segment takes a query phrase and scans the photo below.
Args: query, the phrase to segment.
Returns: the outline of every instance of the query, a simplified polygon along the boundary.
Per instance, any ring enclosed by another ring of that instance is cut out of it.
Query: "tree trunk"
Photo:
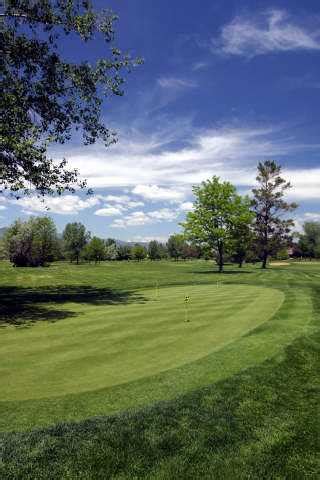
[[[242,258],[239,262],[238,267],[241,268],[242,268],[243,263],[243,259]]]
[[[219,243],[218,248],[218,257],[219,273],[222,273],[223,271],[224,257],[223,259],[224,253],[223,244],[221,243]]]
[[[263,254],[262,269],[266,269],[267,264],[268,254],[269,253],[265,252]]]

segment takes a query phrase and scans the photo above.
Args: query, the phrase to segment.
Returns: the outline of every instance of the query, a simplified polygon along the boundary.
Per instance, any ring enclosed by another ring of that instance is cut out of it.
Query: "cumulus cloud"
[[[163,208],[158,210],[149,212],[148,215],[152,218],[158,220],[172,221],[178,217],[179,214],[180,213],[175,210],[171,210],[167,208]]]
[[[191,211],[193,208],[193,203],[191,202],[183,202],[183,203],[179,205],[180,210],[185,211]]]
[[[162,209],[151,211],[150,212],[136,211],[122,217],[123,218],[115,219],[110,226],[114,228],[124,228],[134,226],[141,226],[145,225],[152,224],[164,221],[168,221],[170,222],[174,220],[179,216],[179,212],[175,210],[171,210],[167,208],[162,208]]]
[[[89,197],[85,199],[81,199],[78,195],[62,195],[64,196],[51,197],[47,197],[44,199],[34,196],[25,197],[18,200],[12,200],[11,203],[15,203],[23,209],[25,213],[43,212],[58,213],[56,214],[71,215],[77,214],[82,210],[96,206],[100,202],[98,198],[94,197]]]
[[[145,212],[141,211],[137,211],[131,213],[127,215],[122,218],[114,220],[114,221],[111,225],[111,227],[118,228],[125,228],[129,226],[140,226],[152,223],[154,223],[153,219],[146,214]]]
[[[130,197],[127,195],[109,195],[103,196],[99,195],[98,197],[103,200],[105,200],[110,203],[113,203],[118,204],[118,208],[126,208],[130,209],[132,208],[143,207],[145,203],[139,200],[135,200]]]
[[[132,191],[133,194],[140,196],[148,200],[155,201],[161,201],[165,200],[170,201],[177,201],[181,200],[184,196],[184,192],[171,188],[167,188],[161,187],[157,185],[137,185]]]
[[[298,51],[305,50],[305,51],[320,50],[320,31],[319,26],[313,27],[310,25],[308,19],[293,19],[285,10],[273,9],[261,12],[256,15],[243,15],[235,17],[231,22],[223,27],[220,37],[212,40],[212,52],[217,53],[249,57],[276,52]]]
[[[123,211],[123,209],[118,207],[112,206],[108,207],[107,207],[96,210],[94,213],[97,216],[115,216],[120,215]]]

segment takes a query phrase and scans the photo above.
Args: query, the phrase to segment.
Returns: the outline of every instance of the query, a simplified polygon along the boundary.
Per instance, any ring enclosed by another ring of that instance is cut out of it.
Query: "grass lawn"
[[[319,362],[320,264],[296,263],[274,266],[263,273],[257,266],[227,267],[225,274],[219,275],[207,261],[187,262],[119,262],[77,266],[64,263],[41,269],[16,269],[3,262],[0,266],[0,478],[84,478],[118,479],[251,478],[319,478],[320,468],[317,458],[319,447]],[[184,298],[187,294],[190,298],[186,317]]]

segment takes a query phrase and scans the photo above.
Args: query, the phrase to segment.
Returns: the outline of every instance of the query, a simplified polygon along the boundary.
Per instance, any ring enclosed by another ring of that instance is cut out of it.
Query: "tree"
[[[4,240],[0,239],[0,260],[4,260],[8,259],[8,255]]]
[[[83,249],[88,242],[90,238],[90,233],[86,231],[85,226],[79,222],[72,223],[68,223],[65,228],[63,234],[64,248],[67,256],[71,261],[76,260],[77,265],[79,262],[80,256]]]
[[[76,184],[84,188],[85,182],[79,182],[77,170],[67,169],[65,160],[55,164],[47,154],[48,146],[53,143],[64,143],[70,139],[74,131],[81,131],[84,144],[91,144],[100,139],[106,146],[115,141],[115,134],[104,125],[101,115],[101,111],[104,99],[114,95],[119,96],[123,95],[122,87],[125,80],[125,73],[136,65],[142,63],[140,59],[132,60],[130,56],[122,53],[114,44],[115,22],[119,18],[110,11],[95,12],[91,0],[48,1],[5,0],[1,15],[1,29],[0,33],[2,86],[1,91],[1,110],[0,161],[0,188],[13,190],[17,195],[22,191],[36,190],[40,195],[67,190],[73,191]],[[60,45],[67,41],[67,36],[87,44],[98,38],[110,45],[110,53],[107,57],[98,59],[92,66],[88,61],[72,62],[62,57]]]
[[[216,252],[220,274],[223,270],[225,253],[231,246],[234,232],[242,223],[247,224],[250,220],[252,215],[250,211],[250,202],[248,198],[238,195],[234,186],[228,182],[220,182],[219,178],[215,176],[211,179],[201,183],[200,186],[194,186],[193,191],[195,198],[193,211],[189,212],[183,225],[185,230],[185,234],[187,238],[201,244],[207,244],[210,248]]]
[[[28,221],[24,222],[17,220],[6,232],[4,240],[10,261],[17,267],[29,267],[44,266],[45,264],[53,261],[57,252],[57,235],[56,228],[53,221],[47,217],[31,217]]]
[[[132,255],[135,260],[140,261],[146,258],[147,254],[146,248],[141,245],[137,244],[135,244],[132,248]]]
[[[104,240],[101,239],[95,236],[90,240],[90,242],[84,247],[86,260],[93,261],[96,263],[106,259],[106,248]]]
[[[118,248],[118,260],[130,260],[131,258],[131,248],[127,245],[119,245]]]
[[[248,217],[248,222],[241,222],[234,227],[233,232],[233,237],[232,244],[233,256],[234,260],[238,263],[240,269],[252,250],[254,242],[254,236],[251,224],[253,219],[253,215],[250,217]]]
[[[299,237],[299,246],[302,252],[303,256],[311,258],[320,258],[320,222],[313,221],[309,221],[304,223],[303,228],[303,233]]]
[[[182,258],[187,259],[193,259],[200,258],[201,254],[201,248],[197,245],[190,243],[185,243],[182,249]]]
[[[106,259],[112,261],[117,260],[118,256],[118,249],[116,243],[109,243],[106,247],[106,251],[105,256],[106,254]]]
[[[115,245],[116,245],[116,240],[112,238],[107,238],[105,242],[106,246]]]
[[[149,242],[148,249],[148,255],[151,261],[152,260],[160,260],[162,257],[162,253],[161,244],[155,240],[153,240]]]
[[[257,240],[257,244],[262,260],[262,268],[265,269],[267,265],[267,261],[270,255],[276,255],[277,251],[287,245],[290,239],[290,232],[294,224],[293,220],[289,218],[282,218],[282,216],[294,210],[298,206],[294,203],[287,203],[283,198],[286,191],[291,187],[290,182],[288,182],[280,176],[281,172],[281,166],[272,161],[266,161],[258,164],[258,174],[256,178],[258,186],[252,190],[254,197],[252,203],[252,207],[255,214],[254,228]]]
[[[170,257],[177,261],[178,259],[183,257],[183,254],[184,248],[186,244],[185,240],[184,235],[180,234],[175,234],[170,236],[167,242],[167,247],[168,253]]]

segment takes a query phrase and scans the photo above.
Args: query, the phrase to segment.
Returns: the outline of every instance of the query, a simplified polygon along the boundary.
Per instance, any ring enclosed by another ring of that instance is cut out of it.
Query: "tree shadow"
[[[76,313],[66,309],[56,309],[55,304],[74,303],[79,303],[95,305],[111,305],[137,303],[145,303],[147,300],[144,296],[136,292],[97,287],[72,285],[68,286],[64,286],[25,288],[13,286],[4,286],[0,287],[0,327],[5,327],[10,325],[21,326],[28,326],[39,321],[46,321],[53,322],[78,315]]]
[[[250,274],[254,273],[254,271],[241,269],[235,270],[226,270],[220,273],[218,270],[214,270],[213,269],[209,270],[197,271],[192,271],[189,273],[196,274],[214,274],[218,276],[222,276],[231,274],[235,275],[242,274]]]

